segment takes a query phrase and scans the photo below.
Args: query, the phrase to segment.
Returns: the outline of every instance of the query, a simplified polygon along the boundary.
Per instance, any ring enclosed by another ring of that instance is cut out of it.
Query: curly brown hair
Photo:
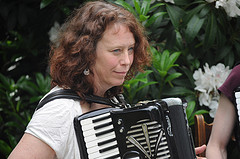
[[[93,94],[93,84],[91,79],[83,74],[84,69],[89,68],[94,65],[96,54],[96,46],[98,42],[102,37],[104,32],[109,24],[118,23],[126,25],[133,34],[135,39],[134,56],[134,60],[129,72],[125,78],[130,80],[137,71],[143,71],[144,66],[148,65],[150,61],[149,44],[145,35],[144,34],[144,29],[134,16],[133,14],[121,7],[111,3],[103,1],[91,1],[93,2],[88,2],[78,9],[76,9],[63,25],[59,33],[59,37],[57,43],[51,45],[50,58],[49,62],[50,66],[50,74],[52,78],[52,87],[57,85],[66,88],[70,88],[78,92],[79,95],[84,98],[85,94]],[[112,96],[118,94],[122,90],[122,86],[117,86],[110,89],[106,95],[107,96]]]

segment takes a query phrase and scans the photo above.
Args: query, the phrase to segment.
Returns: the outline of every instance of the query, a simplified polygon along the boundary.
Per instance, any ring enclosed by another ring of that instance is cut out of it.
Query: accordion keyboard
[[[86,145],[88,156],[89,159],[101,159],[120,158],[119,150],[117,145],[116,136],[113,127],[112,120],[110,117],[110,113],[106,113],[95,117],[82,120],[81,121],[84,139],[86,143]]]

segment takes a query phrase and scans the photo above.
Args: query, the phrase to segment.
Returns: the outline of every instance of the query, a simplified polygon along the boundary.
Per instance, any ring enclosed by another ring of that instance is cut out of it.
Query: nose
[[[128,51],[124,51],[122,55],[121,62],[120,60],[121,65],[130,65],[132,60],[133,56],[131,53],[130,55]]]

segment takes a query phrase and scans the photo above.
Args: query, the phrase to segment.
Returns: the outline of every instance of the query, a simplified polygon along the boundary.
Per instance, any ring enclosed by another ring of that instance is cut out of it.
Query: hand
[[[206,145],[202,145],[201,147],[196,147],[195,150],[196,155],[197,155],[205,151],[206,149]],[[204,157],[197,157],[197,159],[207,159]]]

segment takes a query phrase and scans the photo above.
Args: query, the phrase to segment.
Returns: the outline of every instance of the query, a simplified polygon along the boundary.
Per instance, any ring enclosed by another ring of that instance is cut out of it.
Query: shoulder
[[[231,73],[233,77],[240,77],[240,64],[237,65],[233,68]]]
[[[43,106],[36,110],[36,111],[34,115],[40,113],[40,114],[43,113],[52,114],[53,116],[60,115],[64,113],[65,114],[69,112],[70,114],[70,112],[74,113],[74,112],[78,114],[82,112],[81,111],[80,101],[72,98],[67,99],[69,98],[62,97],[62,94],[58,94],[60,93],[58,92],[62,90],[62,88],[57,86],[55,87],[41,99],[40,103]],[[60,98],[54,98],[58,96]],[[56,114],[54,113],[59,112]],[[56,92],[58,93],[55,93]]]
[[[80,104],[79,100],[68,99],[62,98],[60,99],[56,99],[47,103],[41,108],[36,111],[35,112],[32,117],[32,118],[29,123],[25,132],[30,134],[38,138],[46,143],[57,152],[61,153],[62,146],[74,138],[74,127],[73,122],[74,118],[82,113]]]
[[[223,84],[219,89],[219,91],[223,93],[226,96],[232,101],[234,100],[233,93],[234,90],[239,86],[240,86],[240,64],[239,64],[235,66],[230,73],[226,80]]]
[[[232,84],[234,88],[235,87],[240,86],[240,79],[239,81],[240,77],[240,64],[239,64],[234,67],[233,68],[226,81],[227,82],[231,82],[231,86]]]

